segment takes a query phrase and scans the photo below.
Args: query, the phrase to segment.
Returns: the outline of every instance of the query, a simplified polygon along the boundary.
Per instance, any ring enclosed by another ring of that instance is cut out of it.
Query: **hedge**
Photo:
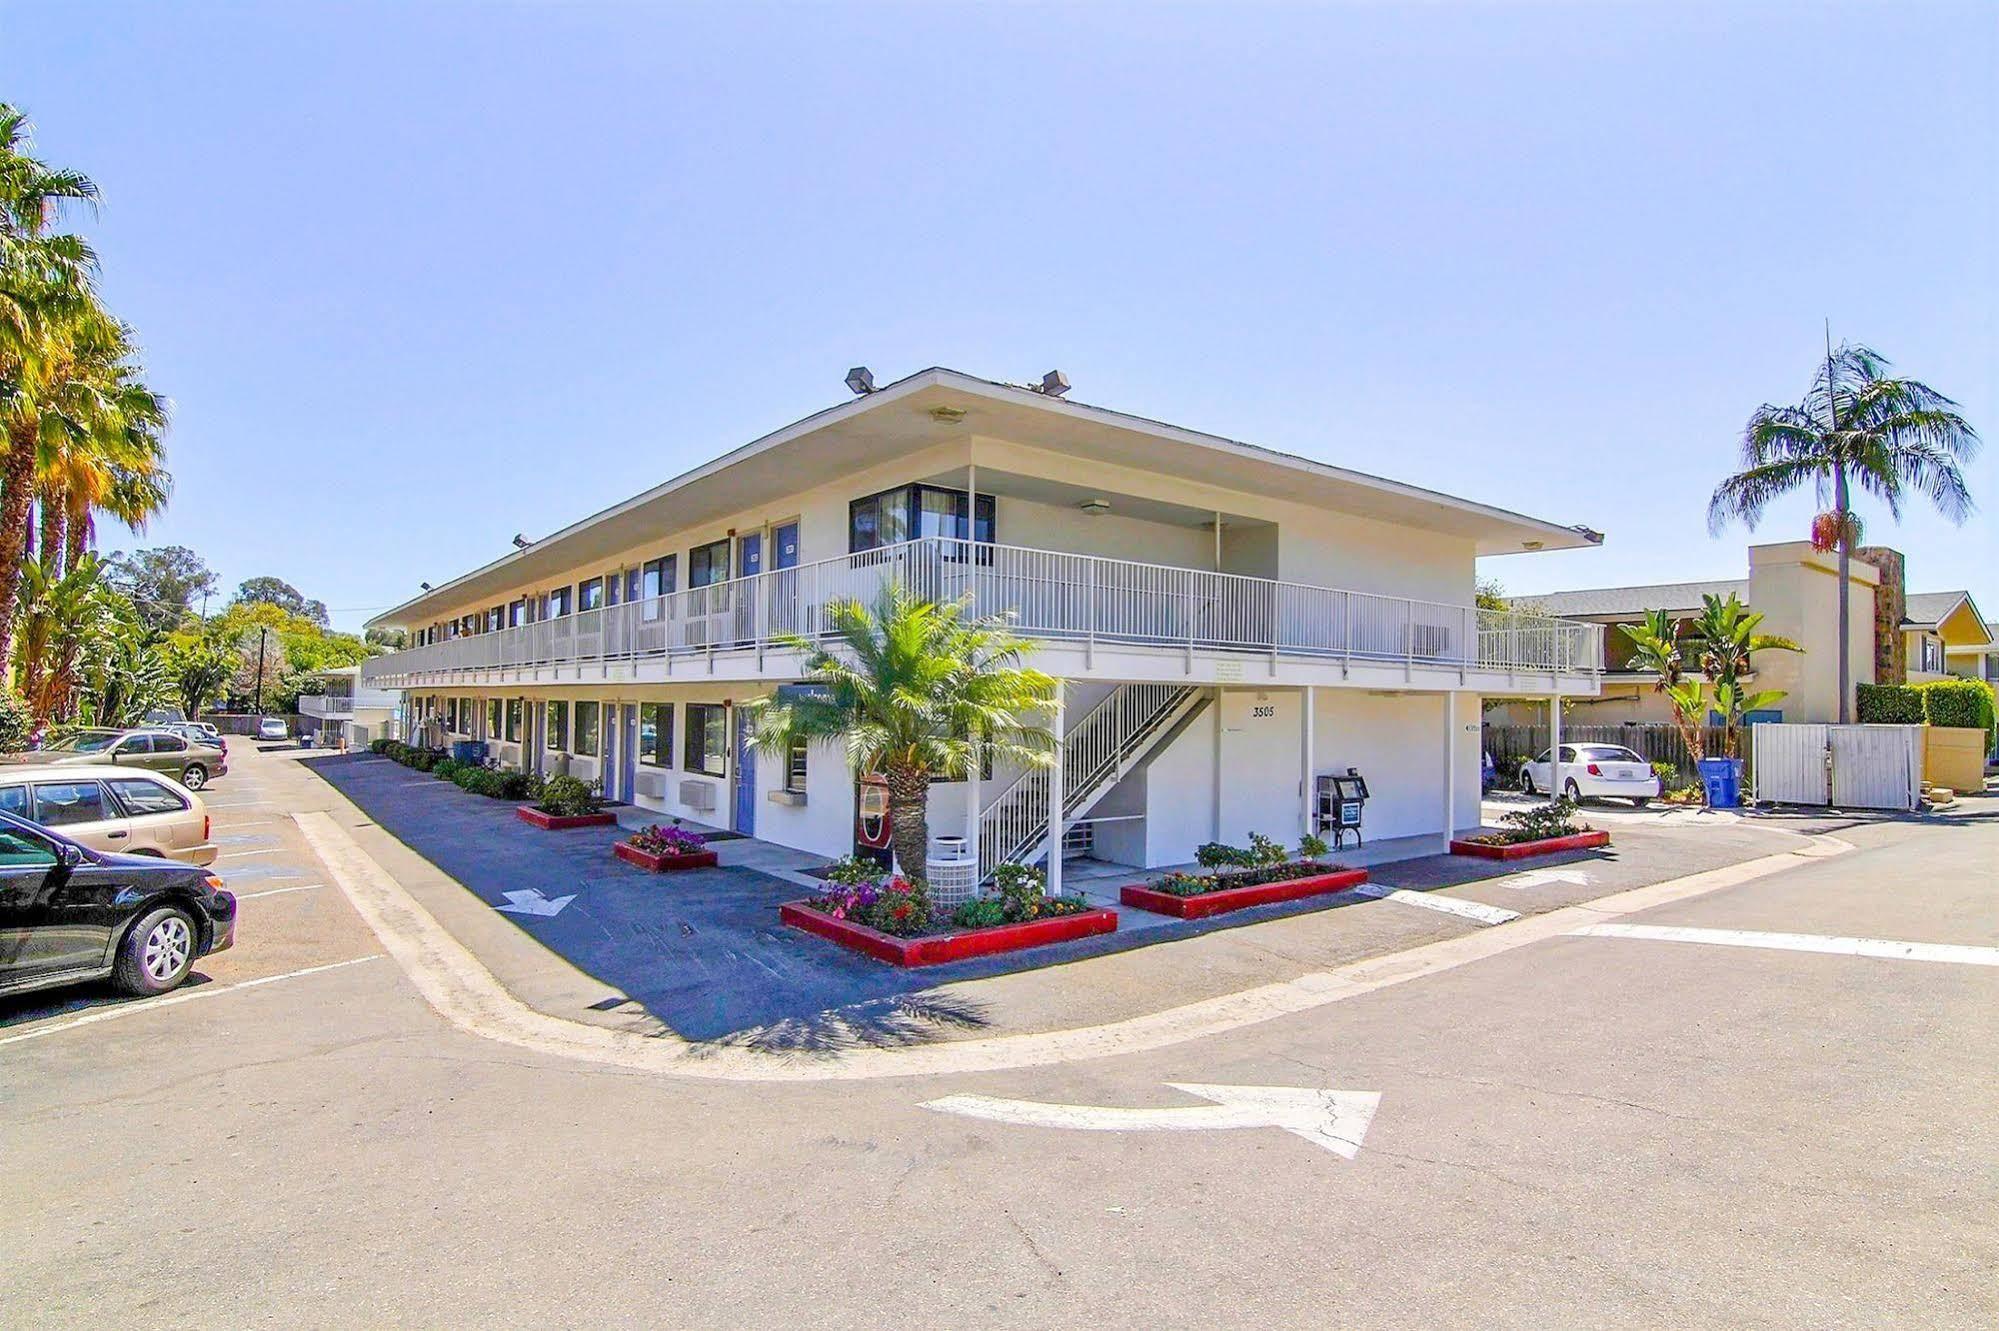
[[[1923,696],[1914,688],[1904,685],[1881,685],[1859,683],[1856,690],[1857,720],[1864,724],[1923,724],[1925,717]]]

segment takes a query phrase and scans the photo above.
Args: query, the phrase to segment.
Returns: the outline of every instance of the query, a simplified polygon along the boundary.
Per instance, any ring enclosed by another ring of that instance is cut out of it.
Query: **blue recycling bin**
[[[1722,758],[1702,758],[1698,765],[1705,791],[1708,807],[1718,809],[1732,809],[1740,807],[1742,762],[1738,759]]]
[[[460,763],[475,764],[483,764],[487,755],[487,746],[484,741],[470,740],[454,741],[451,747],[452,758]]]

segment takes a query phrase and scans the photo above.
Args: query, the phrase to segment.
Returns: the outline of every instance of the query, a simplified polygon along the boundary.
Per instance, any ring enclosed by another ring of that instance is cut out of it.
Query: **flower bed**
[[[1610,844],[1610,833],[1600,830],[1586,830],[1566,835],[1522,841],[1504,840],[1504,833],[1452,840],[1449,847],[1451,854],[1506,861],[1570,850],[1599,848]]]
[[[946,917],[933,911],[923,884],[898,876],[881,882],[874,866],[848,859],[831,867],[826,894],[779,907],[783,922],[898,966],[923,966],[1059,942],[1116,930],[1116,914],[1073,897],[1046,897],[1040,871],[1004,864],[995,874],[997,893],[964,903]]]
[[[1129,885],[1120,890],[1122,904],[1181,918],[1200,918],[1249,907],[1343,891],[1367,881],[1366,870],[1308,862],[1263,867],[1251,870],[1204,875],[1172,874],[1151,885]]]
[[[515,809],[516,816],[534,826],[548,830],[559,830],[586,827],[614,825],[617,819],[613,813],[601,811],[592,813],[563,815],[550,813],[540,808],[523,804]]]
[[[707,848],[701,838],[675,825],[665,827],[655,824],[635,833],[629,840],[615,843],[612,849],[616,857],[651,871],[670,871],[717,866],[717,854]]]

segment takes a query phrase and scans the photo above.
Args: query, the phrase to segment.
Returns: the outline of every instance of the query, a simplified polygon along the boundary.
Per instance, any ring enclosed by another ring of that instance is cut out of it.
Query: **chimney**
[[[1906,616],[1905,559],[1901,552],[1888,547],[1866,546],[1851,551],[1854,558],[1874,566],[1880,573],[1880,584],[1875,596],[1874,648],[1876,683],[1900,685],[1907,682],[1906,648],[1901,626]]]

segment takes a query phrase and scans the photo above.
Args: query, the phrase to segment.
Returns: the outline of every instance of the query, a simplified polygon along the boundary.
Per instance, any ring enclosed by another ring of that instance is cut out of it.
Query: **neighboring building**
[[[348,745],[362,745],[390,735],[402,704],[401,692],[361,684],[359,665],[313,672],[310,677],[323,683],[323,694],[302,694],[298,700],[302,729],[319,737],[323,745],[337,740]]]
[[[1522,604],[1540,612],[1604,625],[1603,687],[1596,697],[1575,699],[1567,714],[1576,723],[1594,725],[1673,721],[1671,708],[1656,690],[1656,674],[1634,668],[1632,643],[1616,626],[1641,622],[1647,610],[1662,610],[1683,621],[1700,613],[1705,595],[1734,596],[1765,616],[1759,631],[1788,638],[1803,647],[1803,652],[1763,652],[1752,657],[1756,690],[1779,689],[1787,695],[1775,708],[1754,714],[1753,720],[1818,722],[1838,720],[1838,556],[1817,551],[1807,541],[1750,546],[1748,578],[1567,591],[1521,598]],[[1876,598],[1882,577],[1875,565],[1857,557],[1850,561],[1850,678],[1857,684],[1877,681]],[[1546,719],[1533,708],[1491,708],[1488,720],[1529,724]]]
[[[776,763],[747,749],[740,703],[798,680],[800,663],[777,636],[821,631],[829,600],[872,596],[893,576],[938,599],[970,593],[979,612],[1009,611],[1038,648],[1034,663],[1064,681],[1060,823],[1066,840],[1117,862],[1148,866],[1187,862],[1202,841],[1245,842],[1251,830],[1294,840],[1304,828],[1311,775],[1359,770],[1369,781],[1368,838],[1439,835],[1478,823],[1480,700],[1596,693],[1602,646],[1597,627],[1473,607],[1477,556],[1594,545],[1596,534],[1353,471],[1062,399],[1060,394],[931,368],[816,414],[433,589],[369,622],[411,630],[413,646],[362,665],[363,684],[405,691],[404,723],[438,736],[486,738],[500,762],[598,779],[612,798],[830,856],[854,847],[857,787],[839,751],[815,749]],[[1054,781],[1003,771],[933,788],[931,830],[974,836],[985,864],[1044,853]]]
[[[1902,624],[1910,682],[1926,682],[1955,676],[1993,679],[1991,656],[1998,651],[1992,626],[1984,620],[1968,592],[1960,590],[1909,594]]]

